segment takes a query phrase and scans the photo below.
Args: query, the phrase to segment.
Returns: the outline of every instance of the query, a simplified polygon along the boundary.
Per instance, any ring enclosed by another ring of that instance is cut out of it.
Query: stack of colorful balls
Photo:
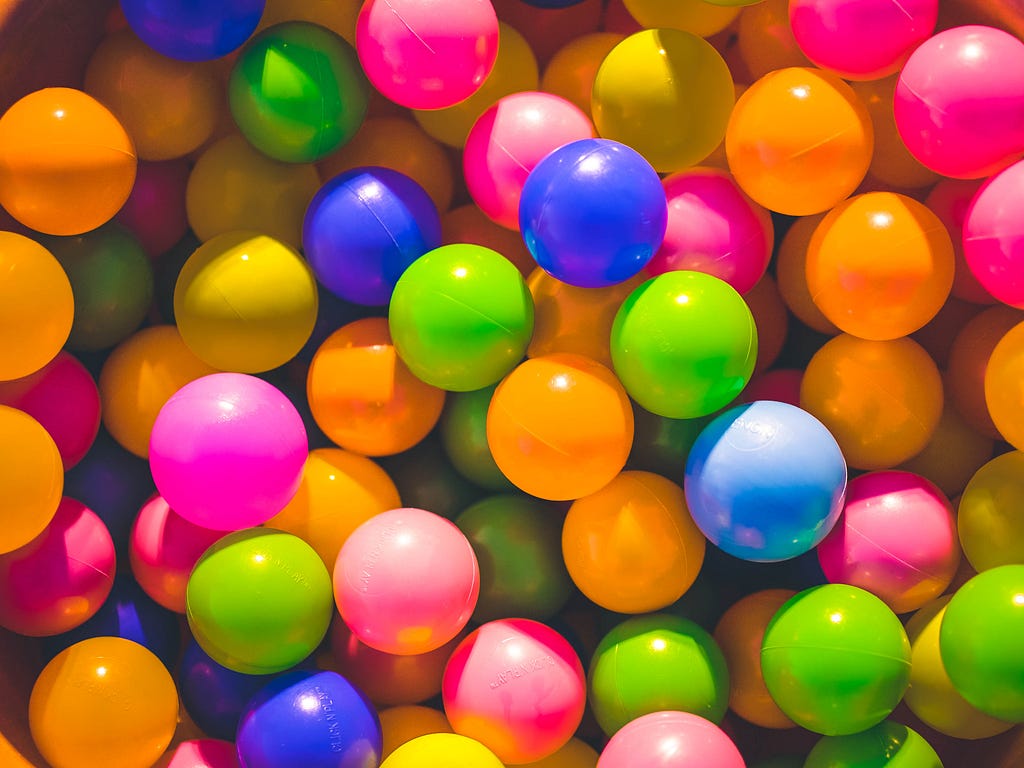
[[[1024,13],[1018,3],[936,0],[26,0],[0,6],[0,767],[19,768],[1017,768],[1024,765],[1024,144]]]

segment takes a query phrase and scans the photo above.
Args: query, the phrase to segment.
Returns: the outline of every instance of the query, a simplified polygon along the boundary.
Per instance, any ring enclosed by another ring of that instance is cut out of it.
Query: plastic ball
[[[957,525],[964,554],[975,570],[979,572],[1003,565],[1024,564],[1024,529],[1016,512],[1020,501],[1024,499],[1024,484],[1021,479],[1024,468],[1024,454],[1018,451],[1010,451],[988,461],[973,475],[964,490],[958,506]]]
[[[202,61],[221,57],[241,46],[257,27],[265,5],[265,0],[227,0],[214,6],[193,3],[188,0],[121,0],[121,8],[129,25],[146,44],[165,56],[186,61]]]
[[[901,464],[899,468],[924,476],[942,490],[948,498],[953,499],[963,491],[974,474],[993,456],[994,446],[992,439],[974,430],[957,412],[948,401],[931,439],[922,451],[908,461]]]
[[[979,178],[993,174],[1018,159],[1024,151],[1024,42],[1009,33],[990,27],[970,25],[943,30],[920,45],[902,68],[895,93],[894,108],[897,127],[910,152],[924,165],[937,173],[954,178]]]
[[[6,277],[0,284],[0,325],[5,332],[0,343],[0,381],[23,378],[37,372],[54,359],[68,338],[73,323],[74,299],[69,279],[60,264],[50,251],[32,239],[12,232],[0,232],[0,268]]]
[[[503,768],[504,764],[492,751],[474,739],[453,733],[437,733],[417,737],[396,748],[381,764],[381,768],[421,768],[427,765],[437,768]]]
[[[32,737],[41,754],[53,768],[146,768],[156,762],[170,743],[177,724],[178,700],[173,680],[162,662],[152,653],[137,643],[122,638],[98,637],[75,644],[50,661],[36,680],[29,701],[28,718]]]
[[[1024,321],[1007,332],[995,347],[988,361],[984,379],[985,400],[994,425],[1005,440],[1018,449],[1024,447],[1024,422],[1021,418],[1020,404],[1024,398],[1024,389],[1021,385],[1020,373],[1024,357],[1021,353],[1024,348]]]
[[[509,372],[523,358],[533,330],[534,316],[533,301],[520,272],[503,256],[485,247],[467,244],[441,246],[420,257],[406,269],[396,283],[389,307],[389,327],[397,353],[415,376],[428,384],[445,390],[470,391],[494,384]]]
[[[808,589],[791,598],[778,612],[766,629],[761,652],[761,664],[765,682],[772,697],[786,715],[804,728],[828,736],[856,734],[884,720],[900,701],[908,685],[910,670],[910,646],[901,622],[880,599],[856,586],[833,584]]]
[[[137,160],[132,140],[117,118],[96,99],[79,90],[60,87],[35,91],[15,102],[0,118],[0,205],[22,224],[40,232],[55,235],[76,235],[93,230],[111,219],[128,198],[135,179]]]
[[[442,215],[442,244],[474,244],[487,247],[500,253],[513,263],[526,278],[537,268],[536,263],[526,246],[518,230],[510,230],[497,224],[489,218],[473,202],[457,207]]]
[[[0,487],[4,488],[5,500],[0,512],[0,555],[14,551],[26,545],[42,533],[53,518],[61,501],[64,482],[64,473],[59,450],[53,439],[41,424],[23,411],[6,405],[0,405]]]
[[[604,59],[613,48],[624,39],[623,35],[612,32],[593,32],[579,35],[559,49],[551,58],[543,72],[541,80],[541,91],[563,98],[576,106],[588,117],[591,113],[591,99],[593,84],[600,66]]]
[[[944,224],[952,239],[955,256],[955,270],[953,286],[951,292],[952,296],[976,304],[993,304],[997,301],[981,284],[968,265],[964,253],[963,230],[967,212],[973,199],[986,180],[961,180],[944,178],[934,185],[923,202],[935,213]]]
[[[621,473],[601,489],[574,502],[563,524],[561,542],[565,565],[576,586],[592,601],[603,608],[620,613],[642,613],[659,610],[675,602],[691,587],[704,560],[705,538],[694,523],[687,508],[682,488],[664,477],[650,472],[627,471]]]
[[[887,720],[859,734],[836,736],[826,736],[820,739],[808,755],[804,764],[805,768],[845,768],[857,765],[868,765],[886,768],[903,763],[919,768],[942,768],[943,764],[933,747],[918,733],[905,725]]]
[[[699,768],[710,765],[720,768],[744,768],[745,763],[738,749],[729,736],[716,725],[702,717],[687,712],[663,711],[647,714],[630,722],[614,735],[602,752],[596,768],[629,768],[641,764],[649,768]]]
[[[230,669],[251,674],[267,674],[282,671],[299,663],[312,653],[326,635],[333,608],[330,576],[316,552],[298,537],[271,529],[253,528],[229,534],[210,547],[197,563],[189,577],[186,596],[188,622],[196,640],[210,657]],[[230,590],[224,588],[225,583],[233,585]]]
[[[649,29],[678,29],[703,37],[709,37],[729,27],[739,14],[738,3],[706,3],[699,0],[624,0],[624,5],[634,19],[643,27]]]
[[[566,639],[546,625],[526,619],[508,619],[486,623],[469,635],[453,652],[445,671],[442,690],[445,712],[455,732],[477,740],[490,749],[505,764],[525,763],[549,756],[567,743],[581,722],[586,700],[586,684],[580,660]]]
[[[496,385],[473,391],[453,393],[448,399],[439,424],[440,435],[445,454],[457,472],[479,487],[496,491],[509,491],[515,488],[496,465],[487,442],[486,429],[487,413]]]
[[[331,29],[354,46],[356,21],[360,6],[359,0],[320,0],[312,4],[305,0],[268,0],[259,24],[262,28],[289,21],[306,21]]]
[[[498,51],[499,27],[493,6],[486,0],[432,0],[426,3],[415,0],[372,0],[363,5],[357,21],[356,44],[360,62],[370,81],[384,96],[400,105],[414,109],[440,109],[451,106],[469,97],[479,89],[494,67]]]
[[[449,734],[453,732],[443,713],[430,707],[415,705],[404,705],[379,710],[378,714],[381,726],[383,744],[381,756],[384,760],[399,747],[421,736],[438,733]]]
[[[727,171],[708,168],[696,168],[674,174],[663,181],[668,202],[668,224],[664,241],[646,269],[649,274],[658,275],[671,270],[689,270],[710,274],[727,282],[740,294],[747,294],[765,273],[771,255],[774,237],[774,229],[769,213],[745,195]]]
[[[698,163],[714,151],[724,136],[735,97],[732,76],[723,58],[709,43],[692,33],[674,29],[647,29],[631,35],[615,46],[602,62],[594,81],[592,103],[593,118],[599,135],[628,145],[638,152],[660,173],[670,173]]]
[[[661,417],[635,405],[634,409],[635,423],[635,435],[628,464],[630,468],[659,474],[667,478],[677,475],[680,467],[685,467],[686,460],[691,447],[701,431],[711,421],[710,417],[691,419],[674,419]]]
[[[140,162],[130,196],[114,219],[131,232],[152,259],[167,252],[186,235],[188,228],[186,209],[186,188],[191,166],[185,159],[162,162]]]
[[[276,678],[262,689],[249,701],[240,719],[236,743],[241,763],[248,768],[285,768],[298,759],[311,768],[360,768],[379,763],[382,745],[380,725],[375,711],[364,695],[340,675],[329,671],[292,671]]]
[[[799,397],[803,371],[798,369],[786,368],[776,368],[754,376],[739,398],[739,402],[746,403],[752,403],[761,400],[772,400],[790,404],[799,407]]]
[[[789,0],[762,0],[741,12],[736,27],[736,48],[739,59],[755,80],[775,70],[791,67],[808,67],[813,66],[800,49],[794,37],[789,18]]]
[[[221,740],[204,738],[181,742],[159,762],[153,768],[239,768],[239,760],[237,750],[233,742]]]
[[[793,216],[804,216],[829,210],[850,195],[864,179],[873,153],[873,130],[869,113],[850,86],[831,73],[811,68],[793,67],[769,73],[754,83],[738,100],[729,120],[725,138],[729,167],[740,187],[756,202],[772,211]]]
[[[381,167],[362,167],[345,171],[325,184],[309,204],[303,227],[304,254],[319,282],[334,294],[348,301],[364,305],[386,305],[400,276],[417,258],[441,245],[441,227],[436,207],[424,189],[410,178],[396,171]]]
[[[611,370],[587,358],[574,354],[556,353],[530,359],[520,365],[502,381],[493,395],[487,417],[487,439],[493,458],[504,475],[517,487],[532,495],[551,500],[572,500],[595,492],[612,480],[624,467],[632,443],[634,421],[628,395]]]
[[[942,380],[936,365],[920,345],[908,338],[880,341],[863,340],[844,334],[827,342],[816,352],[807,366],[801,385],[801,406],[820,420],[834,436],[851,468],[868,470],[893,468],[916,455],[927,445],[937,427],[943,408]]]
[[[939,646],[942,662],[955,688],[972,706],[993,717],[1012,722],[1024,721],[1024,669],[1015,641],[1023,621],[1024,565],[1005,565],[987,570],[971,579],[956,592],[947,606],[939,631]]]
[[[560,7],[541,7],[517,0],[494,0],[494,6],[499,18],[523,33],[542,67],[563,46],[580,35],[598,31],[603,22],[604,3],[599,0],[583,0],[574,4]]]
[[[759,563],[791,559],[815,547],[831,530],[841,513],[848,472],[840,447],[825,425],[806,411],[784,403],[762,401],[733,408],[714,419],[700,434],[689,453],[686,466],[685,494],[694,521],[711,542],[733,556]]]
[[[342,618],[356,636],[372,648],[387,653],[403,655],[427,653],[449,642],[465,627],[476,605],[480,589],[480,572],[476,556],[467,538],[454,524],[435,514],[421,509],[401,508],[379,514],[358,527],[342,545],[334,570],[335,599]]]
[[[787,307],[800,322],[817,332],[832,335],[838,334],[839,330],[821,311],[814,302],[807,284],[806,267],[809,244],[824,214],[805,216],[796,219],[785,234],[776,252],[776,278],[780,295]]]
[[[1024,308],[1024,272],[1018,265],[1020,254],[1024,252],[1024,238],[1014,233],[1018,210],[1017,197],[1024,189],[1024,160],[993,176],[975,194],[963,219],[963,254],[968,268],[986,292],[996,299],[1017,308]]]
[[[531,171],[551,152],[569,143],[594,137],[594,130],[588,116],[576,106],[555,95],[533,91],[526,91],[503,96],[483,112],[468,131],[462,163],[467,188],[474,201],[489,218],[507,228],[518,231],[520,204],[523,188]]]
[[[595,768],[599,758],[598,752],[592,747],[577,737],[573,737],[570,741],[550,756],[523,765],[527,768]]]
[[[380,456],[401,453],[420,443],[438,422],[444,403],[445,392],[423,382],[414,376],[395,351],[386,318],[367,318],[347,324],[328,337],[318,349],[309,368],[307,379],[307,396],[314,420],[328,437],[344,449],[370,456]]]
[[[670,271],[645,282],[628,297],[617,313],[611,335],[611,352],[615,370],[630,396],[644,408],[659,415],[674,418],[693,418],[710,414],[733,402],[753,374],[758,346],[757,331],[750,309],[735,289],[717,277],[695,271]]]
[[[758,347],[754,370],[756,377],[774,366],[789,338],[790,326],[789,314],[773,277],[766,273],[743,298],[752,314],[758,335]],[[747,401],[758,399],[781,399],[762,397],[750,398],[748,385],[744,390],[747,395]]]

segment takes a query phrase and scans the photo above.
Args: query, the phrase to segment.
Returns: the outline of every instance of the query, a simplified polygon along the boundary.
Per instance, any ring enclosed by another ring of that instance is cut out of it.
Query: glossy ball
[[[785,234],[776,252],[776,279],[781,298],[792,314],[803,324],[813,330],[830,336],[838,334],[839,330],[821,311],[814,302],[807,284],[806,268],[809,245],[814,233],[825,214],[817,214],[796,219]]]
[[[967,364],[961,386],[976,382],[979,374],[983,374],[985,406],[997,433],[1017,448],[1024,446],[1024,424],[1021,419],[1019,409],[1024,393],[1019,379],[1024,349],[1024,323],[1017,312],[1012,317],[1004,310],[997,316],[994,308],[978,316],[978,326],[987,314],[989,320],[978,331],[987,331],[989,344],[1001,335],[986,360],[987,345],[982,348],[980,344],[964,345],[964,359]],[[977,405],[977,390],[964,388],[960,400],[966,400],[967,405]],[[972,409],[970,413],[985,414],[983,409]]]
[[[957,525],[964,554],[974,569],[979,572],[1003,565],[1024,564],[1024,528],[1016,511],[1024,497],[1024,483],[1021,479],[1024,468],[1024,454],[1018,451],[1009,451],[985,463],[971,478],[961,496],[957,512]]]
[[[933,747],[916,731],[904,725],[891,720],[887,720],[859,734],[836,736],[826,736],[820,739],[808,755],[804,764],[805,768],[843,768],[856,765],[868,765],[886,768],[903,763],[919,768],[942,768],[943,764]]]
[[[204,738],[185,741],[180,743],[171,751],[167,753],[153,768],[239,768],[239,760],[237,751],[233,742],[217,739]]]
[[[453,733],[435,733],[421,736],[413,739],[398,747],[381,763],[381,768],[421,768],[427,765],[443,765],[447,768],[503,768],[504,764],[492,751],[474,739]]]
[[[609,31],[580,34],[564,45],[553,55],[542,73],[541,88],[543,92],[563,98],[576,106],[587,116],[591,116],[593,84],[601,64],[611,50],[624,39],[623,35]]]
[[[452,209],[442,216],[442,240],[444,244],[470,243],[487,247],[500,253],[510,260],[525,277],[529,276],[537,267],[518,230],[510,230],[499,225],[486,216],[475,203],[468,203]]]
[[[737,747],[725,732],[704,718],[687,712],[661,711],[642,716],[625,725],[606,745],[597,764],[597,768],[629,768],[641,764],[649,768],[699,768],[710,765],[720,768],[743,768],[745,763]]]
[[[121,0],[121,8],[129,25],[146,44],[165,56],[186,61],[201,61],[219,58],[238,48],[251,35],[258,25],[266,0],[228,0],[213,6],[182,0]]]
[[[0,554],[8,553],[23,547],[37,537],[52,520],[61,501],[64,484],[64,472],[59,450],[53,439],[41,424],[23,411],[6,405],[0,405],[0,485],[4,488],[5,502],[0,509]]]
[[[386,759],[393,752],[400,747],[418,737],[431,734],[449,734],[453,733],[447,719],[441,711],[425,706],[407,705],[391,707],[379,710],[378,714],[381,725],[383,746],[382,751],[382,759]]]
[[[497,491],[509,491],[515,489],[495,463],[487,442],[486,427],[487,413],[496,385],[473,391],[456,393],[449,396],[439,424],[440,435],[445,454],[457,472],[481,488]]]
[[[1018,162],[990,178],[974,195],[963,219],[963,254],[967,267],[986,293],[998,300],[1017,308],[1024,308],[1024,271],[1019,266],[1020,254],[1024,252],[1024,238],[1014,232],[1018,210],[1017,196],[1024,188],[1024,161]]]
[[[728,2],[706,3],[700,0],[624,0],[623,5],[636,22],[644,28],[683,30],[702,37],[710,37],[728,28],[739,14],[739,6],[743,2]]]
[[[900,468],[921,475],[936,484],[948,498],[955,499],[965,488],[972,477],[994,454],[994,440],[976,431],[957,413],[955,408],[947,401],[944,407],[942,416],[931,439],[922,451],[908,461],[903,463]]]
[[[186,207],[186,190],[191,164],[184,159],[162,162],[140,162],[130,196],[114,219],[131,232],[152,259],[168,252],[185,237],[188,230]]]

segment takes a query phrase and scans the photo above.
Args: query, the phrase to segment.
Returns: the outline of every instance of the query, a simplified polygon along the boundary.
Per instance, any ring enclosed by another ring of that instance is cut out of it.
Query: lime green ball
[[[354,50],[343,38],[321,26],[305,22],[288,22],[270,27],[250,40],[242,50],[231,72],[228,90],[230,108],[236,124],[249,142],[269,157],[287,162],[312,162],[327,155],[351,139],[363,122],[367,111],[368,87]]]
[[[468,392],[457,392],[448,397],[440,421],[440,433],[445,451],[454,468],[467,479],[485,489],[497,491],[514,491],[515,487],[500,470],[493,458],[486,438],[486,416],[496,384],[482,389]]]
[[[332,581],[322,560],[313,548],[296,536],[266,528],[252,528],[229,534],[208,549],[193,569],[187,585],[186,602],[188,623],[197,642],[208,655],[221,665],[245,674],[270,674],[290,668],[303,660],[315,650],[326,634],[334,609]]]
[[[939,646],[942,662],[956,690],[975,708],[994,717],[1011,722],[1024,722],[1024,653],[1020,642],[1024,632],[1024,565],[1003,565],[984,571],[967,581],[955,594],[948,605],[940,627]]]
[[[725,658],[712,636],[693,621],[669,614],[653,614],[628,619],[611,630],[601,641],[592,658],[588,675],[588,688],[591,707],[602,730],[610,736],[636,717],[659,711],[674,710],[692,713],[716,723],[721,721],[727,708],[729,693],[729,676]]]
[[[615,371],[628,393],[640,406],[657,415],[677,419],[697,418],[713,413],[732,402],[746,385],[752,375],[757,355],[757,332],[753,316],[743,298],[726,282],[705,273],[681,270],[664,273],[640,285],[621,306],[614,321],[611,337],[611,353]]]
[[[803,764],[803,768],[943,768],[941,760],[930,744],[919,733],[904,725],[887,720],[861,733],[841,736],[826,736],[818,741]]]
[[[783,712],[800,726],[824,735],[847,735],[865,730],[884,720],[899,703],[909,683],[911,649],[904,628],[895,614],[876,596],[859,588],[843,584],[829,584],[802,591],[782,606],[767,627],[762,644],[761,663],[764,679],[770,694]]]
[[[495,384],[522,360],[533,331],[534,309],[532,298],[521,273],[509,260],[489,248],[472,244],[453,244],[443,246],[425,254],[412,263],[399,278],[392,295],[389,310],[390,331],[397,353],[414,375],[429,384],[449,391],[473,391]]]

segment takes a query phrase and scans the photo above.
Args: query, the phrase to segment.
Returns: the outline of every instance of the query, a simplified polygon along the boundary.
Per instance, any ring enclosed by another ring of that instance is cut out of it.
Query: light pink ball
[[[262,379],[241,373],[217,373],[194,380],[175,393],[160,410],[151,433],[149,452],[151,470],[158,492],[176,512],[190,522],[206,528],[229,531],[260,525],[282,510],[298,490],[308,450],[306,431],[298,411],[283,393]]]
[[[358,527],[345,542],[338,555],[333,574],[335,599],[341,616],[354,635],[371,648],[391,654],[407,655],[427,653],[452,640],[466,625],[476,605],[480,586],[479,568],[473,549],[465,535],[447,519],[422,509],[402,508],[378,514]]]
[[[231,742],[214,739],[198,739],[182,742],[171,752],[159,761],[154,768],[239,768],[240,763],[235,745]]]
[[[955,261],[955,272],[951,293],[954,297],[976,304],[993,304],[997,301],[980,283],[968,266],[964,256],[963,237],[963,227],[970,204],[985,180],[942,179],[932,188],[924,202],[927,207],[940,218],[949,233],[954,247]]]
[[[745,195],[728,171],[699,167],[675,173],[663,180],[668,204],[668,224],[662,245],[646,268],[652,276],[675,270],[689,270],[707,273],[728,282],[737,292],[744,294],[753,288],[766,271],[772,251],[774,229],[769,212]]]
[[[745,768],[745,763],[738,749],[726,733],[713,723],[696,715],[679,711],[663,711],[644,715],[628,723],[611,738],[600,755],[596,768],[709,768]]]
[[[501,98],[479,117],[469,133],[463,155],[463,168],[468,191],[480,209],[490,218],[504,227],[519,231],[519,204],[523,186],[531,170],[549,153],[571,142],[595,136],[594,128],[588,116],[572,103],[558,96],[541,92],[520,92]]]
[[[900,74],[894,96],[894,112],[898,132],[909,150],[919,162],[937,173],[954,178],[982,178],[1000,170],[1024,155],[1024,43],[1009,33],[986,26],[961,26],[938,33],[914,50]]]
[[[963,247],[966,264],[983,288],[996,299],[1017,308],[1024,308],[1024,192],[1024,161],[1020,161],[989,179],[975,195],[966,213],[963,228]]]

